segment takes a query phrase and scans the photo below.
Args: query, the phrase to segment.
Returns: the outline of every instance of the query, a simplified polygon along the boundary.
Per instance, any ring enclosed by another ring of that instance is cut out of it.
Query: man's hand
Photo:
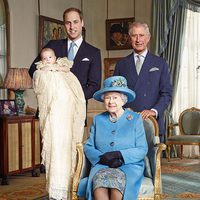
[[[150,116],[154,116],[155,118],[156,114],[155,111],[151,110],[143,110],[141,113],[143,119],[146,119]]]

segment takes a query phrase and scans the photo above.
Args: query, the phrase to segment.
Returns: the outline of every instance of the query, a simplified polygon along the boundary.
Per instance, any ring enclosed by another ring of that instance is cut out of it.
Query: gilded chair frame
[[[155,141],[157,149],[156,154],[156,158],[155,177],[153,181],[154,183],[154,193],[148,196],[140,196],[139,195],[138,200],[161,200],[162,198],[162,191],[161,172],[161,155],[162,151],[166,149],[166,145],[158,142],[158,140]],[[82,199],[77,196],[78,186],[81,174],[81,172],[84,162],[84,157],[83,159],[84,154],[83,147],[84,144],[83,143],[79,143],[76,145],[77,155],[77,163],[76,167],[75,172],[72,178],[71,197],[72,200],[78,200]],[[159,130],[157,122],[154,117],[151,117],[150,115],[149,119],[152,123],[154,127],[155,131],[155,135],[158,139],[159,135]]]
[[[184,132],[183,123],[183,117],[186,113],[193,112],[200,112],[200,109],[193,107],[191,108],[185,109],[184,112],[183,110],[179,116],[179,118],[178,123],[170,123],[168,127],[168,137],[166,142],[168,155],[168,161],[170,161],[170,153],[171,145],[180,145],[180,157],[182,160],[183,156],[183,145],[198,145],[199,147],[199,156],[200,154],[200,133],[187,134]],[[174,129],[177,125],[179,128],[179,135],[173,135]],[[190,140],[185,140],[188,138]]]

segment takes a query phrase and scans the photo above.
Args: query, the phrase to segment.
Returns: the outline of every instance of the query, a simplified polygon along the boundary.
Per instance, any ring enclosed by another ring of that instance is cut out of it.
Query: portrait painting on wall
[[[0,100],[0,115],[16,115],[18,114],[17,107],[15,101],[16,100]]]
[[[46,45],[49,42],[47,41],[53,40],[62,39],[66,38],[66,35],[63,21],[62,21],[48,17],[42,16],[40,14],[39,19],[39,51],[40,51],[42,47]]]
[[[113,19],[107,19],[106,22],[106,49],[109,50],[116,50],[127,49],[131,49],[130,38],[128,32],[129,24],[132,22],[134,22],[134,16],[133,18],[129,18]]]

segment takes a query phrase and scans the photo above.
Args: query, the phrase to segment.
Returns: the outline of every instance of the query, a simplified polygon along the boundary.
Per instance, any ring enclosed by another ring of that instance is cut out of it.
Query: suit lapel
[[[150,67],[151,69],[152,63],[151,54],[148,52],[145,58],[144,63],[143,62],[142,68],[140,72],[139,76],[137,76],[137,80],[134,88],[136,92],[139,88],[140,88],[140,86],[144,84],[144,80],[145,82],[148,81],[149,73]]]
[[[85,46],[86,42],[83,40],[80,46],[74,59],[74,61],[80,61],[80,58],[84,57],[82,56],[85,52],[84,48],[85,50]]]
[[[129,87],[134,88],[135,85],[137,81],[138,77],[136,70],[134,59],[133,53],[129,55],[126,60],[124,65],[127,66],[126,70],[127,74],[125,76],[129,77],[128,78],[128,83]]]
[[[66,39],[62,41],[64,42],[63,43],[61,51],[62,51],[62,55],[66,55],[67,58],[68,56],[68,48],[67,43],[68,45],[68,40]]]

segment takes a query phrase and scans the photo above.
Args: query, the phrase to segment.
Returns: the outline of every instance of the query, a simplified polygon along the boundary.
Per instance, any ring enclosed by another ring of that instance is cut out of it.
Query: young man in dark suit
[[[77,77],[80,82],[84,92],[86,100],[90,99],[96,91],[100,89],[101,83],[101,59],[100,50],[86,42],[82,36],[82,29],[84,25],[82,12],[76,8],[69,8],[64,11],[63,15],[63,19],[67,35],[67,39],[53,40],[49,41],[45,48],[51,48],[55,51],[56,57],[68,57],[69,48],[72,42],[76,43],[73,48],[74,55],[75,57],[71,59],[75,62],[74,63],[70,71]],[[29,70],[30,77],[33,77],[33,74],[36,69],[35,62],[39,62],[40,58],[39,54],[33,62]]]
[[[157,56],[152,54],[148,51],[147,46],[150,40],[151,35],[147,24],[138,22],[135,22],[129,25],[129,34],[131,42],[133,49],[133,53],[124,58],[117,63],[115,68],[114,75],[119,75],[124,76],[127,80],[129,88],[136,92],[136,97],[135,101],[128,104],[126,106],[131,108],[137,112],[141,112],[143,119],[147,118],[149,116],[153,116],[157,119],[159,126],[160,138],[162,142],[164,138],[165,129],[164,120],[164,111],[168,106],[171,100],[172,94],[172,88],[170,80],[169,67],[165,60]]]

